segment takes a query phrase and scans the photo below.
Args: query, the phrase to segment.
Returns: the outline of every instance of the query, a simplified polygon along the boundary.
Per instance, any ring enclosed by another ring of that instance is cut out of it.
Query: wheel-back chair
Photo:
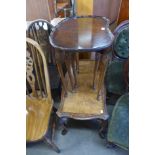
[[[33,40],[37,41],[44,53],[47,63],[49,72],[50,80],[50,84],[53,97],[54,101],[54,107],[58,108],[58,103],[60,102],[61,90],[61,75],[58,68],[57,69],[56,60],[55,50],[50,43],[49,37],[50,33],[54,28],[48,21],[42,19],[38,19],[38,20],[33,21],[29,26],[27,31],[28,37],[33,39]],[[65,66],[63,60],[63,52],[62,54],[62,62],[61,60],[62,65],[62,69],[63,69],[61,72],[62,74],[66,72]],[[55,76],[52,76],[53,75]]]
[[[55,145],[53,141],[54,132],[53,130],[51,140],[47,137],[47,132],[49,128],[49,126],[53,126],[50,122],[53,108],[53,100],[51,96],[51,92],[49,76],[48,67],[46,59],[44,53],[41,48],[39,44],[33,40],[27,37],[26,42],[26,93],[26,139],[27,143],[30,142],[35,142],[41,140],[42,140],[49,144],[56,152],[60,152],[59,148]]]

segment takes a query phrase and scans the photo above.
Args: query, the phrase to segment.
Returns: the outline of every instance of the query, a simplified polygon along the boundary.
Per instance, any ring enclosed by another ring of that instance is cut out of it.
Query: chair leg
[[[51,121],[51,129],[52,135],[51,139],[53,142],[54,138],[55,132],[57,120],[56,112],[53,110],[54,111],[53,114]]]
[[[45,139],[43,139],[45,143],[52,147],[54,151],[57,151],[55,152],[60,153],[60,150],[54,142],[45,137],[43,138]]]

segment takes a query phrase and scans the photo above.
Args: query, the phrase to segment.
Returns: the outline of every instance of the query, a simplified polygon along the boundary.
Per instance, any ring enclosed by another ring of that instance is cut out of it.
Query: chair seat
[[[29,142],[33,142],[42,139],[45,134],[46,134],[48,127],[49,120],[51,112],[52,104],[49,104],[47,98],[39,99],[34,98],[33,100],[28,97],[26,99],[26,141]]]
[[[113,143],[125,149],[128,149],[129,143],[129,95],[127,94],[125,94],[118,99],[116,104],[113,110],[109,125],[108,132],[108,141]]]

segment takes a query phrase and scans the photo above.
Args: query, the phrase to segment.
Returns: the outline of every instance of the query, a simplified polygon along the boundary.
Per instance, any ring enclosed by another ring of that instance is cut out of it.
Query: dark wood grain
[[[74,17],[68,18],[59,23],[55,28],[55,29],[52,33],[51,31],[50,38],[51,44],[56,48],[67,51],[98,51],[108,47],[112,44],[113,39],[113,35],[109,29],[109,21],[107,18],[98,16],[81,16],[79,17]]]

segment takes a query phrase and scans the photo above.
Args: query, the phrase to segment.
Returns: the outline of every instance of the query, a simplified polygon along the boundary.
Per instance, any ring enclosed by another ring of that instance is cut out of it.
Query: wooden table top
[[[50,36],[50,41],[53,47],[63,50],[68,51],[81,51],[79,52],[86,51],[100,51],[108,47],[112,44],[114,37],[112,33],[109,28],[109,20],[104,17],[96,16],[81,16],[77,17],[73,17],[67,18],[60,22],[51,33]]]

